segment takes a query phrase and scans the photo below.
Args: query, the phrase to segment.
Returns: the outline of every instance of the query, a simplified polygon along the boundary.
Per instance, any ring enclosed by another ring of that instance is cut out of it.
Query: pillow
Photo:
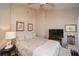
[[[25,35],[25,39],[32,39],[37,35],[35,33],[31,32],[26,32]]]
[[[20,40],[24,40],[24,32],[17,32],[16,39]]]

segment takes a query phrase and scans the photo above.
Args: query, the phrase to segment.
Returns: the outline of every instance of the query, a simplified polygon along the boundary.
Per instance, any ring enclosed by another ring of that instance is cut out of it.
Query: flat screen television
[[[49,39],[58,38],[63,38],[63,33],[64,35],[63,29],[49,29]]]

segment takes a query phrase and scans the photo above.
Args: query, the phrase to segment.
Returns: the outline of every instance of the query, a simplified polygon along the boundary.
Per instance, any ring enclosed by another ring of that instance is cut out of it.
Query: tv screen
[[[49,39],[56,38],[63,38],[63,29],[49,29]]]

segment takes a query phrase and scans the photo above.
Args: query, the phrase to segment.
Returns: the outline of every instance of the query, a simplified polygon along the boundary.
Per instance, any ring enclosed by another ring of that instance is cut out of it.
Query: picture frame
[[[77,30],[77,25],[75,24],[66,24],[65,27],[65,31],[68,32],[76,32]]]
[[[33,24],[32,23],[28,23],[28,31],[33,31]]]
[[[24,22],[18,22],[17,20],[16,25],[16,31],[24,31]]]

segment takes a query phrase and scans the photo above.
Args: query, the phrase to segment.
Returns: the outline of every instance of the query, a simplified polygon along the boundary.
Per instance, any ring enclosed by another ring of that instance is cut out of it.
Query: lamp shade
[[[15,39],[16,37],[16,32],[6,32],[5,35],[5,39]]]

